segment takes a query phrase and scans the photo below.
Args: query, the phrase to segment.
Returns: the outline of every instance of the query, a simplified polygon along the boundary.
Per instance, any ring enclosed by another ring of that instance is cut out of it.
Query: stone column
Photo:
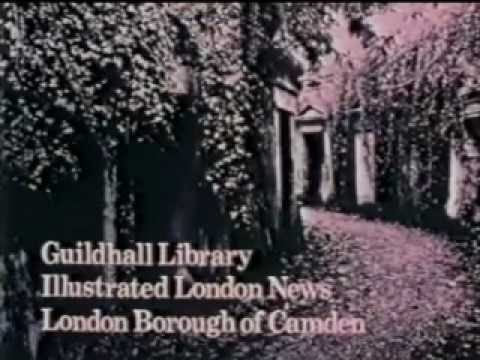
[[[354,137],[355,165],[355,184],[357,204],[359,205],[370,204],[375,202],[375,155],[375,134],[371,131],[362,131],[356,133]]]
[[[330,130],[327,127],[323,132],[323,159],[321,167],[321,177],[320,192],[321,200],[325,203],[333,199],[335,192],[334,172],[333,161],[333,154],[331,134]]]
[[[307,177],[308,155],[306,143],[304,136],[294,123],[291,127],[292,150],[293,172],[293,195],[295,202],[296,202],[302,199],[306,192],[307,186]]]
[[[466,176],[466,170],[461,160],[459,150],[457,147],[460,140],[453,137],[450,140],[449,172],[448,191],[448,198],[445,207],[447,216],[453,219],[459,219],[461,208],[463,201],[463,187]]]
[[[480,222],[480,208],[474,204],[477,198],[479,182],[478,175],[480,171],[480,152],[471,139],[464,140],[452,138],[450,148],[449,185],[448,199],[445,207],[447,216],[453,219],[457,219],[461,217],[461,213],[463,209],[471,205],[473,206],[473,215],[476,220]]]
[[[409,171],[409,184],[410,190],[412,194],[412,202],[415,206],[419,203],[421,195],[420,184],[420,170],[421,166],[420,159],[420,153],[417,144],[412,144],[410,148]]]
[[[284,185],[282,181],[282,154],[281,131],[281,118],[279,110],[275,108],[273,119],[273,148],[274,178],[274,186],[275,186],[273,199],[274,221],[275,230],[279,231],[281,224],[281,216],[282,212],[283,196],[283,187]]]
[[[295,147],[295,133],[293,115],[297,112],[298,108],[296,93],[292,88],[291,84],[280,81],[280,85],[274,87],[273,94],[274,109],[272,139],[272,156],[274,180],[273,183],[274,188],[273,195],[274,223],[277,233],[277,239],[283,239],[287,230],[291,229],[292,225],[296,220],[297,215],[295,198],[293,193],[295,173],[294,159]],[[285,181],[287,176],[291,181]]]

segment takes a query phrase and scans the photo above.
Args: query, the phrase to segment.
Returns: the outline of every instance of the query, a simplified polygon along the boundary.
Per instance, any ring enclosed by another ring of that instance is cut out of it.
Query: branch
[[[442,50],[444,51],[439,52],[439,54],[433,59],[425,66],[424,66],[422,70],[420,70],[420,66],[418,65],[413,77],[410,78],[404,82],[403,83],[387,86],[382,87],[382,90],[392,90],[404,87],[411,84],[415,82],[415,90],[418,90],[420,80],[428,71],[433,65],[442,58],[444,54],[446,49]],[[419,60],[420,59],[417,59],[417,65]]]

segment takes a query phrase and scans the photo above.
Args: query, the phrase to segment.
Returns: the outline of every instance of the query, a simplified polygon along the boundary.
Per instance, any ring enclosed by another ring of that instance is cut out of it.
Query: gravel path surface
[[[356,216],[330,212],[319,209],[303,208],[302,213],[309,241],[323,241],[321,258],[318,265],[323,267],[327,278],[333,282],[336,290],[336,302],[330,305],[341,311],[363,317],[367,326],[367,334],[348,337],[336,336],[320,336],[308,340],[308,344],[303,340],[291,344],[290,349],[277,359],[352,359],[373,360],[396,359],[402,360],[417,359],[417,353],[426,347],[441,343],[452,332],[458,331],[458,327],[464,320],[471,304],[467,277],[460,269],[460,257],[449,245],[447,239],[419,230],[377,221],[364,220]]]

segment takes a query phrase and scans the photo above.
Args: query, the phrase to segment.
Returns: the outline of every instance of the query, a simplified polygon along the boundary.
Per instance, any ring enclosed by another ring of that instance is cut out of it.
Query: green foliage
[[[468,159],[464,145],[468,137],[462,122],[461,110],[464,105],[459,96],[459,90],[472,79],[472,69],[478,69],[478,48],[472,45],[478,42],[478,12],[472,11],[456,18],[446,25],[426,34],[414,43],[407,44],[393,53],[385,51],[385,42],[379,38],[369,46],[367,60],[359,71],[350,73],[344,80],[342,88],[343,93],[335,113],[334,130],[335,156],[343,161],[337,163],[337,175],[342,179],[350,161],[348,157],[354,127],[359,125],[373,130],[377,136],[376,162],[377,166],[377,188],[383,199],[393,200],[414,205],[421,211],[444,206],[448,172],[448,149],[450,137],[455,135],[459,140],[457,150],[467,166],[471,167],[469,183],[477,187],[475,166]],[[344,178],[339,186],[339,192],[348,193],[350,184]],[[475,195],[473,190],[465,194],[466,203],[473,203],[467,198]],[[351,115],[355,110],[359,110],[358,119]],[[421,174],[415,180],[415,173]],[[463,213],[469,213],[466,207]]]
[[[362,71],[345,80],[344,93],[334,117],[334,150],[336,158],[336,174],[339,192],[345,194],[350,190],[345,174],[353,173],[348,169],[353,120],[351,110],[360,109],[363,118],[373,122],[371,129],[376,133],[376,151],[378,207],[386,206],[395,219],[413,217],[432,210],[440,211],[443,217],[447,188],[450,137],[457,139],[456,150],[468,170],[465,182],[461,222],[462,229],[450,228],[447,219],[444,224],[439,224],[439,216],[433,218],[433,225],[437,230],[443,226],[464,256],[461,261],[468,276],[468,283],[472,285],[474,302],[468,320],[448,319],[443,336],[433,336],[412,353],[413,359],[474,359],[479,350],[478,331],[479,315],[478,256],[478,220],[474,219],[474,207],[478,202],[478,165],[475,160],[469,157],[465,144],[470,140],[463,123],[462,110],[465,105],[459,95],[460,89],[466,85],[478,86],[474,79],[478,77],[478,43],[480,38],[478,7],[457,17],[447,25],[425,35],[422,39],[400,50],[391,57],[381,49],[384,44],[380,41],[370,50],[369,59]],[[413,183],[409,183],[414,176],[410,170],[414,151],[418,152],[418,171],[422,176]],[[415,219],[416,226],[427,226],[425,221]],[[355,91],[348,92],[348,83],[357,85],[352,87]],[[397,211],[404,204],[409,211]],[[377,213],[376,217],[383,218],[386,214]]]
[[[67,177],[77,178],[82,169],[73,144],[85,137],[92,137],[107,161],[115,159],[118,146],[137,141],[151,141],[164,148],[174,141],[174,129],[179,109],[178,99],[169,93],[172,82],[179,80],[171,77],[180,64],[192,67],[199,82],[192,107],[203,128],[201,151],[206,161],[205,180],[218,196],[224,210],[236,228],[260,229],[261,213],[266,211],[268,202],[264,195],[263,169],[266,162],[260,158],[269,151],[266,147],[272,111],[270,83],[275,60],[268,56],[270,50],[278,47],[306,53],[312,63],[329,50],[329,39],[322,31],[331,23],[333,13],[341,8],[353,17],[366,11],[362,5],[272,3],[190,4],[111,4],[11,4],[3,4],[2,29],[5,33],[2,56],[5,78],[5,94],[0,105],[5,116],[3,152],[12,179],[26,184],[35,189],[51,190],[55,183]]]
[[[244,9],[237,5],[225,5],[225,11],[219,11],[214,21],[229,27],[228,31],[238,36],[233,36],[221,46],[210,52],[204,54],[200,65],[202,79],[201,96],[205,102],[207,110],[201,120],[203,127],[203,135],[202,149],[208,163],[205,178],[215,193],[219,194],[231,221],[237,226],[258,227],[259,207],[263,206],[263,200],[260,196],[259,181],[256,162],[264,150],[265,139],[263,135],[264,129],[269,126],[270,116],[267,112],[268,104],[262,95],[269,92],[267,84],[259,75],[255,67],[261,66],[255,53],[259,51],[259,43],[255,44],[249,39],[242,39],[243,24],[236,19]],[[266,29],[259,27],[258,32]],[[261,34],[262,38],[266,38],[266,34]],[[229,63],[224,63],[228,57]]]
[[[10,33],[12,41],[6,69],[6,95],[2,100],[2,110],[5,115],[4,148],[14,175],[34,187],[48,187],[55,178],[69,174],[75,177],[79,170],[76,155],[70,148],[76,136],[93,136],[105,155],[109,156],[117,144],[127,142],[130,137],[136,140],[171,140],[172,122],[176,101],[168,92],[168,77],[175,65],[176,28],[170,21],[163,6],[148,4],[12,4],[2,26]]]

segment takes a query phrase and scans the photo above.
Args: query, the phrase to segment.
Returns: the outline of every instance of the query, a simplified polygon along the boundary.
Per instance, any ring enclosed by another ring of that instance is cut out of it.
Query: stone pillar
[[[412,144],[410,148],[409,169],[409,185],[412,196],[412,203],[416,206],[420,201],[421,194],[420,185],[420,170],[421,166],[420,159],[420,153],[417,144]]]
[[[298,107],[296,92],[292,90],[291,83],[280,82],[273,89],[273,98],[274,106],[272,140],[272,150],[271,154],[273,166],[273,172],[274,178],[273,185],[274,189],[272,193],[274,216],[274,226],[277,232],[277,239],[289,238],[287,234],[296,220],[297,215],[295,198],[293,194],[295,169],[294,165],[295,139],[295,132],[293,118],[293,114],[297,113]]]
[[[355,133],[354,140],[355,162],[355,184],[357,204],[361,205],[373,203],[375,202],[375,155],[375,135],[372,131],[362,132],[364,131]]]
[[[478,202],[480,185],[480,150],[474,139],[470,138],[464,144],[465,153],[467,158],[467,172],[468,180],[466,184],[466,192],[468,201],[468,205],[472,207],[472,215],[475,222],[480,222],[480,207]]]
[[[457,147],[460,140],[452,137],[450,141],[449,171],[448,198],[445,207],[447,216],[453,219],[459,219],[461,208],[463,201],[463,188],[466,177],[466,170],[460,158],[459,150]]]
[[[328,128],[323,131],[323,159],[321,167],[321,175],[320,194],[321,200],[325,203],[333,199],[335,192],[334,172],[333,163],[333,152],[331,134],[330,130]]]
[[[295,202],[301,201],[306,192],[307,186],[307,177],[308,155],[306,143],[304,136],[300,131],[296,125],[294,124],[291,128],[292,149],[293,173],[293,195]]]
[[[461,217],[462,210],[473,205],[473,215],[476,221],[480,221],[480,208],[474,203],[477,199],[480,180],[477,175],[480,173],[480,151],[471,139],[464,140],[452,138],[450,148],[449,188],[448,199],[445,207],[447,215],[453,219],[457,219]]]
[[[277,231],[279,231],[281,226],[281,222],[283,198],[283,187],[284,185],[282,179],[282,154],[281,131],[281,118],[279,110],[275,108],[273,119],[273,148],[274,178],[274,186],[275,186],[273,199],[274,221],[274,226]]]
[[[288,118],[291,123],[290,129],[292,169],[292,178],[291,182],[292,190],[290,194],[291,198],[289,205],[290,207],[288,216],[290,229],[288,230],[289,238],[287,249],[291,248],[291,246],[297,247],[303,241],[302,228],[302,220],[300,216],[300,208],[303,203],[303,198],[306,193],[307,185],[306,177],[307,173],[308,156],[306,142],[304,136],[297,127],[292,118]]]

